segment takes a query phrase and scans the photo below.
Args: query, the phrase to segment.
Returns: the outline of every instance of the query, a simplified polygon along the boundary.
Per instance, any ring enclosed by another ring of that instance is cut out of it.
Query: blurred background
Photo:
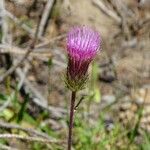
[[[68,128],[68,116],[70,101],[70,92],[66,87],[63,81],[67,63],[66,50],[66,34],[71,27],[83,25],[91,27],[99,32],[102,38],[101,50],[96,58],[92,63],[89,69],[89,79],[86,87],[82,91],[78,92],[76,103],[81,102],[76,108],[75,115],[73,146],[75,150],[150,150],[150,50],[150,0],[0,0],[0,150],[62,150],[66,149],[66,143]]]

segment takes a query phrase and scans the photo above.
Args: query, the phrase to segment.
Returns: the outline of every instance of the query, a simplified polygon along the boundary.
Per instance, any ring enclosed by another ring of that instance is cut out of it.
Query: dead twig
[[[6,11],[7,18],[8,17],[11,19],[18,25],[27,32],[28,32],[31,38],[32,38],[36,37],[34,36],[36,31],[34,33],[33,29],[32,29],[24,23],[21,22],[23,21],[21,21],[15,16],[10,12],[8,11]],[[45,41],[45,38],[43,37],[38,37],[38,39],[42,40],[40,41]]]
[[[38,90],[34,87],[32,85],[26,78],[24,82],[24,83],[32,94],[33,94],[35,98],[32,98],[33,102],[44,109],[48,110],[53,116],[58,118],[62,118],[63,115],[67,113],[67,111],[65,109],[57,107],[52,106],[48,106],[47,101]],[[18,69],[17,67],[16,72],[20,78],[21,75],[22,77],[23,72],[22,71],[19,67]]]
[[[15,134],[0,134],[0,139],[14,139],[12,138],[23,140],[34,142],[50,143],[60,143],[60,141],[55,140],[51,140],[37,137],[26,136]]]
[[[4,53],[2,54],[9,53],[19,55],[24,55],[27,51],[27,49],[23,49],[15,46],[3,44],[0,44],[0,53]],[[31,57],[35,57],[43,61],[46,61],[50,58],[52,58],[53,54],[52,55],[49,49],[41,49],[37,48],[37,49],[35,48],[30,54]],[[62,62],[58,60],[54,59],[53,58],[53,63],[56,65],[60,66],[62,70],[63,69],[67,67],[66,66],[65,63]],[[57,52],[56,49],[55,52]],[[51,51],[53,51],[52,49]],[[63,57],[62,55],[61,57]]]
[[[28,133],[28,134],[32,134],[37,136],[41,136],[43,138],[50,139],[48,140],[53,140],[55,139],[51,137],[46,134],[33,129],[27,128],[22,127],[18,125],[8,123],[0,121],[0,126],[1,128],[12,129],[16,129],[24,131]]]
[[[6,16],[10,18],[11,19],[22,28],[27,32],[28,32],[31,37],[33,38],[35,33],[33,30],[34,29],[32,29],[28,26],[20,21],[18,18],[8,11],[6,11]],[[38,40],[39,38],[42,42],[42,43],[35,46],[35,48],[39,48],[42,47],[47,46],[51,43],[56,42],[54,41],[62,39],[67,36],[65,35],[67,34],[64,34],[60,35],[49,40],[43,37],[42,36],[38,36]],[[37,34],[39,35],[39,33]]]
[[[4,145],[0,143],[0,146],[1,150],[18,150],[20,149],[13,148],[9,146]]]
[[[129,41],[130,38],[130,32],[128,22],[128,16],[127,12],[131,12],[130,11],[127,7],[126,4],[123,3],[123,1],[117,0],[112,0],[112,3],[114,3],[114,7],[115,6],[118,13],[121,19],[121,23],[122,31],[125,36]]]
[[[10,53],[20,55],[24,55],[27,51],[27,49],[23,49],[12,45],[0,44],[0,53]],[[44,49],[40,50],[40,53],[39,50],[37,52],[34,48],[34,52],[33,50],[30,54],[30,56],[46,58],[48,57],[49,59],[52,55],[49,51],[51,50],[46,50]]]
[[[9,97],[8,97],[6,102],[1,106],[0,107],[0,112],[1,112],[6,108],[7,108],[14,97],[15,96],[15,92],[13,91]],[[27,69],[25,67],[25,71],[24,74],[23,74],[20,76],[20,80],[17,86],[17,90],[20,90],[23,85],[24,81],[24,80],[26,76]]]
[[[48,0],[46,5],[44,9],[44,10],[40,24],[39,29],[38,37],[42,37],[43,34],[45,29],[45,26],[48,20],[49,15],[51,11],[55,0]]]
[[[49,40],[47,40],[41,43],[36,45],[35,48],[40,48],[48,46],[52,43],[58,41],[56,40],[60,40],[66,37],[66,34],[61,34],[63,35],[59,35]]]
[[[2,43],[6,43],[7,39],[8,30],[8,26],[6,22],[6,13],[5,6],[5,2],[6,1],[2,0],[0,2],[0,16],[2,28],[2,36],[3,34],[2,39]]]
[[[26,59],[33,50],[35,46],[36,42],[38,39],[39,26],[39,22],[38,25],[36,29],[35,36],[28,50],[22,58],[15,64],[2,75],[1,74],[0,81],[0,82],[4,81],[5,78],[14,72],[17,67],[24,61],[26,60]]]
[[[105,6],[102,1],[98,0],[92,0],[93,3],[99,8],[108,16],[115,20],[118,24],[121,24],[121,18],[115,13]]]
[[[3,106],[0,106],[0,112],[1,112],[6,108],[7,108],[14,97],[15,96],[15,92],[13,92],[8,98],[6,102],[3,102],[5,103],[1,105]]]

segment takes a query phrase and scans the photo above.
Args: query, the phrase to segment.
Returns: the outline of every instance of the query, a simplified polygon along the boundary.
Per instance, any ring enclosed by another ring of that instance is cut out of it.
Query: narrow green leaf
[[[24,100],[24,101],[21,106],[20,110],[18,114],[17,122],[20,123],[18,122],[22,121],[26,107],[29,100],[29,95],[27,95]]]

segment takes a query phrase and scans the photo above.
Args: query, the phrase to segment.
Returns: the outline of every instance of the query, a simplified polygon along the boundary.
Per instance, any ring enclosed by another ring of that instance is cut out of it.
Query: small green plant
[[[87,27],[83,26],[84,27],[76,27],[71,29],[67,36],[67,47],[68,59],[68,63],[66,75],[66,79],[65,81],[67,86],[71,91],[72,92],[70,110],[69,130],[68,137],[68,150],[71,150],[72,142],[72,130],[73,126],[75,103],[77,90],[78,91],[83,89],[88,78],[87,70],[88,70],[89,65],[95,57],[98,51],[100,46],[100,42],[101,42],[99,33]]]
[[[105,127],[105,123],[103,117],[103,115],[100,115],[100,116],[96,122],[89,124],[90,123],[82,119],[83,118],[81,115],[77,115],[75,123],[75,136],[76,134],[75,143],[75,149],[78,150],[82,149],[91,150],[102,150],[106,149],[106,150],[110,148],[115,150],[115,145],[117,141],[119,134],[121,130],[121,128],[116,124],[113,129],[109,132],[107,131]]]

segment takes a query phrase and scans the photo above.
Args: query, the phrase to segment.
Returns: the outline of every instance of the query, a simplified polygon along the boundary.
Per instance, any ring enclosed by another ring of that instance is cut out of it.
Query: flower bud
[[[100,47],[100,43],[101,41],[99,33],[95,31],[90,28],[83,26],[81,27],[75,27],[71,29],[67,36],[67,44],[68,60],[68,64],[66,78],[66,83],[69,88],[73,91],[76,91],[82,89],[88,77],[87,72],[90,62],[93,60],[97,53]]]

